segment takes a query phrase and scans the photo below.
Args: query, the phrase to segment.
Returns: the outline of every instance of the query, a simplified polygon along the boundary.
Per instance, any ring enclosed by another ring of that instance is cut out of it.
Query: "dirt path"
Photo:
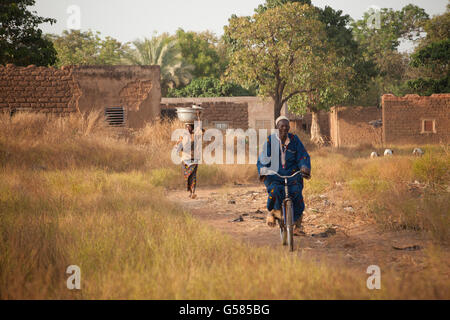
[[[426,239],[418,233],[412,231],[390,232],[383,231],[372,221],[363,214],[364,203],[351,203],[341,200],[341,190],[337,189],[332,192],[311,198],[305,198],[306,208],[304,216],[304,225],[307,237],[295,237],[294,243],[296,252],[300,257],[319,260],[364,270],[370,265],[374,265],[399,271],[417,272],[425,268],[426,250],[431,244],[430,240]],[[266,208],[266,191],[263,185],[249,185],[217,188],[201,188],[198,192],[198,198],[194,200],[190,199],[185,191],[173,191],[167,192],[167,197],[190,211],[197,218],[207,223],[215,228],[251,245],[272,247],[277,250],[288,250],[280,245],[279,228],[270,228],[265,224]],[[330,228],[334,229],[337,233],[326,238],[316,236]],[[392,247],[403,248],[419,246],[420,250],[397,250]]]

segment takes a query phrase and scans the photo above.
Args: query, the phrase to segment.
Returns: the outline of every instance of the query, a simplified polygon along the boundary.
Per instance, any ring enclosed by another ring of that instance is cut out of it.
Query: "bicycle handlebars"
[[[276,172],[272,170],[267,169],[265,172],[267,174],[263,174],[266,175],[276,175],[281,178],[284,179],[289,179],[294,177],[298,174],[300,174],[304,177],[306,176],[300,171],[295,172],[293,175],[289,176],[282,176],[280,175]],[[261,175],[264,175],[262,174],[261,172]]]

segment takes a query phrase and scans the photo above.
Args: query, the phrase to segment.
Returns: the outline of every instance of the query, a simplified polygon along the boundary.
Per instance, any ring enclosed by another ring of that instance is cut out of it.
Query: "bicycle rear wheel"
[[[289,249],[291,252],[294,251],[294,247],[293,224],[293,206],[292,201],[288,200],[287,200],[285,204],[286,208],[286,220],[287,240]]]

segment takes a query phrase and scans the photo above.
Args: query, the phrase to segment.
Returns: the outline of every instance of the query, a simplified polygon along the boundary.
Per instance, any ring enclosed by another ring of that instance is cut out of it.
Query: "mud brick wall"
[[[293,120],[291,120],[291,128],[296,131],[303,130],[309,134],[311,131],[312,117],[312,113],[308,113],[303,116],[304,117],[288,116],[288,118]],[[319,114],[319,123],[322,134],[325,140],[330,140],[330,118],[328,112],[321,111]]]
[[[215,102],[210,104],[202,104],[202,107],[205,107],[204,114],[205,119],[208,119],[209,124],[211,127],[211,122],[221,122],[228,123],[229,128],[248,130],[248,105],[245,103],[221,102]]]
[[[161,90],[160,83],[160,66],[79,66],[74,69],[74,76],[79,85],[82,92],[78,105],[78,109],[83,112],[95,109],[103,110],[108,107],[117,107],[121,106],[125,108],[128,128],[140,128],[144,127],[146,123],[159,119],[160,115]]]
[[[222,101],[218,98],[212,98],[210,101],[204,100],[200,102],[193,100],[191,102],[185,101],[179,102],[175,99],[162,99],[161,109],[162,111],[163,117],[174,118],[176,117],[176,108],[182,107],[189,108],[194,104],[200,104],[204,109],[202,113],[203,126],[206,128],[214,128],[216,123],[226,123],[230,129],[240,129],[247,130],[249,127],[249,121],[248,104],[244,102],[245,103]]]
[[[77,111],[77,105],[81,92],[78,83],[74,80],[73,73],[73,67],[66,67],[59,69],[32,66],[24,67],[18,67],[10,64],[5,67],[0,65],[0,111],[12,113],[16,112],[27,111],[45,113],[71,113]]]
[[[450,94],[435,94],[429,97],[423,97],[416,95],[407,95],[404,97],[397,97],[391,94],[382,96],[383,116],[384,129],[383,134],[384,140],[386,144],[436,144],[441,142],[448,143],[450,140]],[[423,132],[423,120],[430,120],[434,122],[434,132]]]
[[[369,122],[383,119],[382,118],[382,109],[375,107],[335,107],[331,108],[329,117],[330,121],[329,129],[332,143],[334,147],[352,146],[356,146],[365,144],[380,145],[382,144],[382,127],[374,128]]]
[[[205,127],[214,127],[214,122],[228,121],[229,122],[238,122],[235,124],[231,123],[231,127],[235,128],[242,127],[242,129],[249,128],[258,128],[257,124],[263,122],[270,125],[271,129],[274,125],[274,104],[272,98],[254,97],[207,97],[201,98],[192,97],[188,98],[163,98],[161,101],[161,112],[163,117],[176,117],[175,107],[190,107],[194,104],[204,106],[202,107],[210,106],[214,108],[218,106],[217,112],[220,113],[219,109],[226,106],[227,112],[219,115],[216,120],[214,113],[207,113],[208,119]],[[234,105],[237,109],[236,111],[229,107]],[[248,123],[244,125],[245,117]],[[237,114],[233,113],[235,111],[239,112]]]
[[[24,67],[17,67],[13,65],[7,65],[6,67],[0,66],[0,111],[12,113],[17,112],[30,112],[64,114],[76,112],[86,113],[95,110],[102,112],[108,107],[123,107],[125,111],[126,126],[133,128],[141,128],[148,122],[154,121],[160,117],[161,90],[160,85],[160,66],[71,66],[58,69],[32,66]]]

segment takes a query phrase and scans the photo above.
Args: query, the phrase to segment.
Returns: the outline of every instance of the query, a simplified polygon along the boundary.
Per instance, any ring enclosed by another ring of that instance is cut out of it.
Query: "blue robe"
[[[274,156],[278,157],[279,168],[276,171],[283,176],[289,176],[298,171],[303,167],[311,169],[310,157],[302,143],[296,135],[289,133],[288,136],[290,141],[285,152],[285,164],[283,168],[282,163],[282,153],[279,147],[280,143],[276,143],[278,152]],[[269,211],[274,210],[281,210],[282,203],[285,197],[284,180],[275,175],[267,175],[264,182],[268,193],[267,208]],[[293,202],[294,212],[294,221],[300,219],[303,213],[305,206],[302,193],[303,189],[303,179],[301,175],[297,175],[296,177],[288,179],[288,192]],[[273,162],[271,149],[273,141],[279,141],[276,134],[269,136],[266,143],[264,144],[263,151],[258,160],[257,166],[259,175],[262,167],[270,167]],[[271,159],[268,163],[264,164],[264,154]]]

